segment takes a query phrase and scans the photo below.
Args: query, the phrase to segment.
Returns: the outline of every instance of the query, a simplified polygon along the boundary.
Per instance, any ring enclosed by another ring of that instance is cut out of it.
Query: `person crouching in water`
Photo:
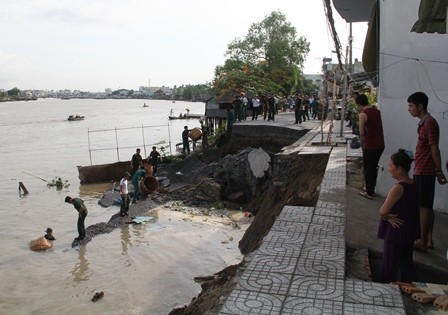
[[[382,266],[381,269],[381,282],[386,283],[398,281],[398,272],[400,271],[401,277],[401,281],[408,283],[412,282],[414,277],[413,258],[413,247],[414,241],[420,237],[419,200],[419,190],[412,179],[408,175],[413,159],[412,152],[400,149],[392,155],[388,164],[388,168],[390,175],[397,181],[390,190],[384,202],[379,211],[381,218],[378,230],[378,238],[385,240],[384,241]]]
[[[48,227],[45,232],[47,233],[44,235],[45,239],[53,241],[56,240],[54,236],[53,235],[53,229],[49,227]]]

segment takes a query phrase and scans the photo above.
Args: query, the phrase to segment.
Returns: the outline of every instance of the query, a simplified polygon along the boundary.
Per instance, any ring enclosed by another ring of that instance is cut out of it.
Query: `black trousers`
[[[302,122],[302,111],[297,109],[295,109],[295,122],[296,124],[299,123],[301,124]]]
[[[130,198],[129,194],[123,194],[125,195],[121,195],[122,199],[122,203],[120,209],[120,215],[125,215],[127,214],[129,210]]]
[[[375,190],[377,178],[378,170],[378,164],[381,156],[384,150],[384,148],[380,149],[363,149],[363,164],[364,174],[366,186],[366,191],[369,196],[373,196]]]
[[[77,227],[79,236],[79,238],[84,238],[86,233],[85,231],[85,227],[84,222],[87,215],[78,215]]]
[[[310,120],[309,115],[309,108],[308,106],[304,106],[304,110],[302,110],[302,117],[303,121]]]
[[[256,119],[255,120],[259,117],[258,116],[259,107],[254,107],[252,111],[252,120]]]

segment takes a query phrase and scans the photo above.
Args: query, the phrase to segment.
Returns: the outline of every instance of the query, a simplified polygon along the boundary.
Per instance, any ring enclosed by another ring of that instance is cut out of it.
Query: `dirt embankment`
[[[239,248],[243,254],[248,254],[257,248],[262,239],[269,231],[284,205],[309,206],[314,206],[317,201],[319,190],[319,186],[323,177],[328,159],[328,155],[296,155],[292,157],[284,157],[287,161],[282,161],[282,167],[287,167],[280,173],[287,174],[282,178],[273,178],[273,168],[267,173],[266,177],[258,187],[257,191],[252,193],[250,200],[243,204],[243,207],[255,215],[254,220],[239,243]],[[238,268],[244,265],[244,261],[238,265],[230,266],[209,277],[201,277],[195,280],[201,283],[202,291],[197,297],[193,298],[189,305],[172,310],[171,315],[199,314],[212,313],[218,310],[220,303],[220,298],[230,292],[234,285],[231,280],[238,273]],[[191,183],[176,191],[178,197],[184,198],[184,202],[204,202],[204,193],[197,189],[198,183]],[[192,198],[195,193],[199,198]],[[207,178],[203,173],[202,180]],[[272,168],[277,167],[274,162]]]
[[[130,211],[131,216],[138,215],[148,209],[169,201],[179,200],[188,205],[212,208],[243,209],[255,216],[252,223],[239,243],[239,248],[243,254],[248,254],[257,248],[260,242],[269,231],[276,218],[286,204],[300,206],[314,206],[318,197],[319,189],[328,159],[328,155],[308,155],[274,156],[284,146],[293,142],[276,144],[269,141],[269,147],[256,149],[245,147],[247,137],[241,137],[236,140],[222,139],[222,148],[214,148],[198,154],[191,154],[182,161],[159,169],[158,176],[165,176],[170,179],[171,185],[167,191],[152,194],[132,207]],[[172,310],[170,314],[202,314],[217,310],[221,297],[226,295],[234,285],[231,279],[238,273],[238,268],[245,264],[243,260],[240,264],[227,267],[211,276],[199,277],[195,279],[202,286],[202,292],[187,306]],[[82,242],[88,242],[95,235],[109,232],[125,223],[126,219],[115,215],[108,222],[87,227],[87,238]],[[116,198],[112,195],[106,197],[111,202]],[[254,168],[263,176],[254,175]],[[268,163],[260,162],[260,158],[265,158]]]

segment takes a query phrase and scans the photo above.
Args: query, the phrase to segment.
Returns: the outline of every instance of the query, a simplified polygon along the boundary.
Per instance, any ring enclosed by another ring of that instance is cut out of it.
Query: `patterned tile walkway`
[[[318,201],[315,207],[285,206],[268,234],[264,239],[259,249],[250,255],[244,270],[236,286],[226,300],[219,314],[225,315],[254,314],[285,314],[406,314],[399,289],[393,286],[347,278],[345,276],[346,174],[347,146],[336,146],[331,149],[328,163],[321,185]],[[306,146],[297,154],[317,154],[328,153],[329,147]]]

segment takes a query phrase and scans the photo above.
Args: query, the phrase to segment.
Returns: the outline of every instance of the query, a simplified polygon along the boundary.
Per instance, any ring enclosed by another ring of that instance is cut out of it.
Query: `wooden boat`
[[[130,169],[131,161],[123,161],[119,162],[103,164],[87,166],[77,166],[80,182],[82,184],[100,183],[109,182],[119,182],[123,176],[126,171],[131,171]],[[145,162],[144,164],[147,176],[152,176],[153,172],[153,167]]]
[[[80,182],[81,184],[96,183],[115,181],[120,181],[126,171],[130,171],[130,161],[126,161],[122,162],[118,162],[98,165],[86,166],[77,166],[79,175]]]
[[[197,114],[181,114],[178,116],[169,116],[170,121],[171,120],[184,119],[199,119],[203,117],[203,115]]]
[[[84,120],[85,116],[75,115],[68,115],[70,116],[66,119],[69,121],[77,121]]]

